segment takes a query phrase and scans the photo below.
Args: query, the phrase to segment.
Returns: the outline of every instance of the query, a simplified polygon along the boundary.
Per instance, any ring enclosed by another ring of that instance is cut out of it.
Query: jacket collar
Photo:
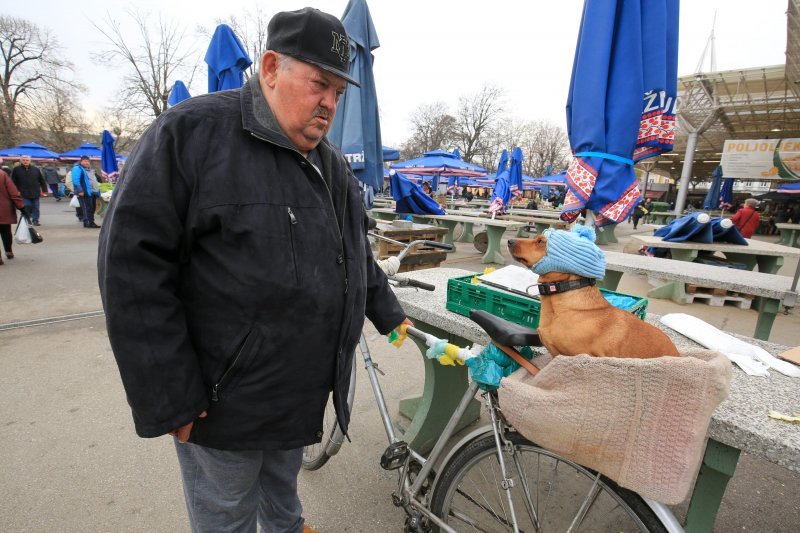
[[[258,74],[250,77],[248,81],[243,87],[240,94],[243,128],[259,138],[295,152],[299,153],[286,136],[282,130],[267,102],[261,89]],[[325,167],[330,162],[333,150],[328,140],[325,136],[317,147]]]

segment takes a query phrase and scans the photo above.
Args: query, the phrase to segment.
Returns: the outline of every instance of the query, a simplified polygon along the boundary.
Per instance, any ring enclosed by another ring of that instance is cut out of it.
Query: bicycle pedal
[[[409,455],[408,443],[401,441],[389,445],[382,455],[380,461],[381,467],[386,470],[394,470],[399,468],[402,466]]]

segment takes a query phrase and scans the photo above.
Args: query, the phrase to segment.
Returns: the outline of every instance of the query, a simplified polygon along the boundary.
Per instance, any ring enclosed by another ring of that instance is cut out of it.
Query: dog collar
[[[537,285],[540,295],[549,295],[566,292],[568,291],[596,285],[596,280],[593,278],[579,278],[581,279],[550,283],[542,283]]]

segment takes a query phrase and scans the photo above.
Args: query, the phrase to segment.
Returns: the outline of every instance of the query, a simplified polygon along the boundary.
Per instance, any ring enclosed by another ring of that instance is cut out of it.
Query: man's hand
[[[77,193],[79,197],[85,196],[84,195],[84,193],[83,192],[79,192]]]
[[[192,421],[177,429],[169,432],[169,434],[176,437],[180,443],[186,443],[191,433],[193,427],[194,421]],[[204,418],[207,416],[207,412],[203,410],[197,418]]]

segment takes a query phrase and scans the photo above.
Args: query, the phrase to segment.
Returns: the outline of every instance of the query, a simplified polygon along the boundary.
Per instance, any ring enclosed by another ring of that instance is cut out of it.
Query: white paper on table
[[[509,265],[496,270],[488,274],[483,274],[478,277],[479,281],[484,282],[491,286],[506,289],[516,293],[521,293],[533,298],[538,298],[538,275],[534,273],[528,268],[523,267],[516,265]]]
[[[684,313],[671,313],[661,317],[661,322],[666,325],[709,349],[723,353],[734,363],[741,367],[748,374],[758,376],[769,376],[767,369],[771,368],[789,377],[800,377],[800,369],[790,363],[777,359],[762,348],[736,338],[726,333],[698,318]]]

